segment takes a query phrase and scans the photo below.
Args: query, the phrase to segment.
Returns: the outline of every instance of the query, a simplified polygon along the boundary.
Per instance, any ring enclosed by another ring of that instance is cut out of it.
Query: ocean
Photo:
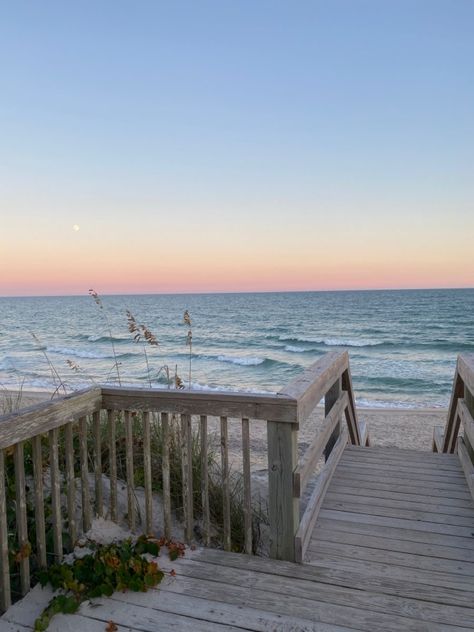
[[[178,374],[187,386],[189,382],[189,346],[185,343],[188,329],[183,322],[183,312],[188,309],[192,320],[191,384],[193,388],[232,389],[266,392],[278,391],[301,371],[330,350],[348,349],[357,403],[362,406],[412,408],[447,407],[458,353],[474,351],[474,289],[452,290],[354,291],[322,292],[102,296],[103,310],[89,296],[0,298],[0,388],[51,389],[58,385],[58,374],[69,391],[94,383],[117,382],[112,342],[115,348],[122,383],[166,388],[165,365]],[[135,342],[127,327],[126,310],[130,310],[138,322],[147,326],[160,342],[158,346],[147,345],[148,369],[142,344]]]

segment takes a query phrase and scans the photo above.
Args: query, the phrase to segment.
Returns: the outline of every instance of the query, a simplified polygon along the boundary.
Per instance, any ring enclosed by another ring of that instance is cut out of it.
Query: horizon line
[[[145,292],[97,292],[101,296],[184,296],[221,295],[275,294],[335,293],[350,292],[382,292],[435,291],[440,290],[447,291],[474,290],[474,286],[458,286],[454,287],[436,286],[434,287],[421,287],[413,288],[409,287],[389,288],[355,288],[334,289],[280,290],[256,290],[233,291],[229,290],[215,291],[201,291],[161,292],[157,291]],[[76,298],[89,296],[88,291],[83,294],[20,294],[0,295],[0,299],[7,298]]]

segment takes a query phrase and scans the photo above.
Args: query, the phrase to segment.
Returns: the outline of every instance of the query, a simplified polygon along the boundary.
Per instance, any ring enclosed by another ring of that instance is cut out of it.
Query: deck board
[[[194,632],[236,632],[243,629],[264,632],[348,632],[356,630],[368,632],[426,631],[430,632],[474,630],[474,506],[457,456],[386,448],[361,448],[347,447],[325,497],[302,565],[210,549],[188,550],[184,558],[171,563],[163,556],[159,561],[165,571],[175,570],[177,576],[168,575],[160,586],[145,593],[120,593],[82,605],[78,614],[56,616],[49,627],[50,632],[102,632],[110,620],[116,622],[119,632],[164,632],[179,630]],[[32,629],[33,620],[51,597],[51,592],[37,587],[27,595],[24,603],[15,604],[0,620],[0,632],[26,632]]]

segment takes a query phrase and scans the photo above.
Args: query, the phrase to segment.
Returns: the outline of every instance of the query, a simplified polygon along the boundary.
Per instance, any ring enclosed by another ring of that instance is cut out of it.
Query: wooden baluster
[[[11,603],[10,575],[9,568],[8,543],[7,511],[6,506],[5,464],[5,453],[3,449],[0,449],[0,611],[5,611],[10,607]]]
[[[45,517],[44,508],[43,475],[43,466],[42,455],[41,434],[32,438],[32,454],[34,481],[35,522],[36,524],[36,552],[39,566],[45,568],[47,564],[46,551]]]
[[[142,412],[143,428],[143,448],[144,470],[145,507],[145,530],[148,535],[152,535],[153,531],[153,508],[152,485],[151,458],[151,446],[150,423],[150,412]]]
[[[342,387],[342,379],[338,378],[325,395],[324,399],[325,411],[325,416],[329,415],[330,411],[341,395]],[[337,423],[325,447],[324,452],[325,461],[327,461],[336,442],[341,432],[341,416],[340,415]]]
[[[220,420],[221,446],[221,460],[222,476],[223,498],[223,519],[224,541],[224,550],[229,551],[231,550],[231,534],[230,511],[230,487],[229,474],[228,451],[228,422],[227,417],[221,415]]]
[[[72,547],[73,549],[77,537],[76,518],[76,486],[74,466],[73,426],[73,422],[69,422],[65,427],[64,431],[65,445],[65,454],[67,498],[68,529]]]
[[[295,537],[299,521],[299,504],[298,499],[293,492],[293,473],[297,465],[297,445],[298,425],[289,423],[279,423],[275,421],[267,421],[268,455],[269,501],[269,514],[271,547],[270,552],[271,558],[291,561],[295,561]]]
[[[201,494],[202,502],[203,524],[203,529],[204,543],[209,547],[211,542],[210,533],[210,519],[209,496],[208,460],[207,426],[207,415],[200,415],[200,430],[201,452]]]
[[[135,529],[135,509],[134,486],[133,434],[131,411],[124,411],[124,420],[126,440],[126,467],[127,489],[128,521],[129,528],[133,532]]]
[[[51,469],[51,486],[52,518],[53,547],[55,558],[55,562],[61,562],[63,554],[62,533],[61,501],[60,499],[60,480],[58,450],[58,429],[56,428],[49,431],[50,471]]]
[[[252,514],[251,491],[250,449],[249,423],[249,419],[243,417],[242,422],[242,438],[243,460],[243,500],[244,522],[245,544],[245,553],[252,554]]]
[[[98,517],[103,517],[103,494],[102,471],[102,456],[101,452],[102,448],[101,443],[101,415],[100,411],[93,412],[93,425],[94,447],[94,461],[95,483],[95,512]]]
[[[24,595],[30,590],[30,571],[29,558],[31,546],[28,539],[26,498],[24,460],[24,443],[20,442],[14,446],[15,489],[16,495],[16,515],[19,555],[21,594]]]
[[[110,494],[110,520],[117,522],[117,474],[116,451],[116,411],[112,410],[107,410],[108,418],[108,428],[109,450],[109,464]]]
[[[79,421],[80,456],[81,482],[83,530],[85,534],[91,527],[91,513],[90,498],[89,483],[88,460],[87,437],[87,417],[82,417]]]
[[[170,444],[169,413],[161,413],[162,431],[162,475],[163,497],[163,512],[164,532],[165,538],[169,539],[171,536],[172,523],[171,522],[171,506],[170,483],[170,461],[169,456]]]
[[[183,503],[185,530],[185,539],[188,543],[192,540],[193,534],[193,492],[192,469],[192,456],[191,433],[191,415],[181,414],[181,439],[182,461],[183,498]]]

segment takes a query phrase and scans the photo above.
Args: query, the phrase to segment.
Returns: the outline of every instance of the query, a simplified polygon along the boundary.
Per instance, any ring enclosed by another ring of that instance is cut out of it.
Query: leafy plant
[[[146,554],[157,557],[162,546],[167,544],[171,560],[184,555],[184,545],[172,541],[158,540],[142,535],[134,544],[131,539],[107,545],[99,545],[94,552],[77,559],[71,564],[56,564],[39,573],[39,581],[43,587],[48,583],[56,590],[63,591],[51,600],[47,607],[35,621],[34,630],[40,632],[46,631],[52,618],[57,613],[70,614],[76,612],[83,601],[104,596],[111,596],[113,592],[130,590],[144,592],[160,583],[165,575],[155,560],[150,560]]]

